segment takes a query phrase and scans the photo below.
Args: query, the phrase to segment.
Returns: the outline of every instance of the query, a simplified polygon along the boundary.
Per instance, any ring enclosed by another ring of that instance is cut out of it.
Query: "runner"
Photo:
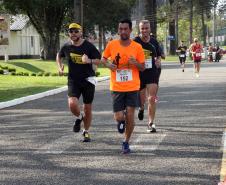
[[[186,56],[187,46],[185,46],[183,41],[181,41],[181,43],[177,50],[175,51],[178,53],[179,57],[180,65],[181,63],[182,72],[184,72],[185,64],[186,60]]]
[[[194,63],[194,70],[196,77],[199,77],[200,68],[201,60],[202,58],[201,53],[203,50],[203,48],[201,44],[199,43],[197,37],[196,39],[195,37],[194,42],[195,43],[191,44],[190,49],[190,51],[192,55]]]
[[[154,123],[155,114],[156,110],[156,103],[158,99],[157,96],[160,73],[161,73],[161,50],[157,41],[154,37],[150,36],[151,30],[150,26],[150,22],[147,20],[142,20],[139,24],[140,34],[141,32],[140,36],[136,37],[135,36],[135,41],[141,44],[145,53],[146,62],[145,63],[145,71],[141,72],[140,73],[141,84],[140,89],[140,107],[138,113],[138,118],[139,120],[143,120],[144,116],[144,107],[146,98],[146,94],[147,92],[148,104],[148,127],[147,131],[150,132],[156,132],[156,127]]]
[[[208,62],[213,62],[213,53],[214,49],[211,43],[209,43],[208,52]]]
[[[64,70],[64,66],[62,61],[63,57],[67,59],[69,71],[68,78],[68,104],[71,112],[72,112],[76,119],[74,123],[73,130],[75,132],[80,132],[82,120],[84,123],[84,131],[83,129],[84,142],[90,142],[90,135],[88,131],[91,125],[92,115],[92,104],[94,96],[95,88],[95,73],[92,67],[92,64],[99,64],[101,56],[99,52],[94,45],[87,41],[82,38],[83,33],[82,32],[82,28],[78,23],[73,23],[69,25],[68,35],[69,34],[70,41],[64,44],[61,48],[58,54],[56,59],[59,69],[59,74],[63,76]],[[83,109],[84,113],[81,112],[79,103],[79,99],[82,94],[84,104]]]
[[[139,71],[144,70],[144,63],[145,57],[141,45],[135,42],[130,39],[130,35],[132,31],[132,23],[129,19],[124,19],[119,22],[118,29],[119,39],[113,40],[108,43],[105,50],[103,54],[102,61],[111,71],[110,86],[110,90],[112,95],[113,105],[114,119],[116,120],[119,133],[125,133],[125,139],[122,145],[122,153],[126,154],[130,152],[129,142],[134,129],[134,117],[135,109],[138,105],[139,90],[140,84]]]

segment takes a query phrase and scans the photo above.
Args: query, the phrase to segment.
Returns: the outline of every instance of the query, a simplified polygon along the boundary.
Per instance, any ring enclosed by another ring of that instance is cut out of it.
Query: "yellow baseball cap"
[[[69,29],[80,29],[81,30],[82,29],[81,25],[80,25],[76,23],[72,23],[69,25]]]

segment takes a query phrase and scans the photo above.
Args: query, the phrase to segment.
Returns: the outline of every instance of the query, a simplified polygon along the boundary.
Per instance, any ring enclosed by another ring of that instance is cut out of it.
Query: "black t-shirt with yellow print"
[[[135,37],[134,40],[135,41],[140,44],[141,44],[145,55],[145,59],[148,60],[148,59],[152,59],[152,68],[156,69],[154,68],[156,68],[155,61],[155,57],[157,57],[157,52],[155,46],[153,45],[149,42],[147,43],[142,41],[140,37]]]
[[[84,40],[84,42],[79,46],[72,45],[72,43],[70,42],[65,43],[61,48],[59,52],[59,56],[65,58],[68,62],[68,79],[71,80],[79,82],[91,76],[95,76],[95,72],[93,69],[92,64],[84,64],[82,61],[82,57],[85,53],[90,59],[99,59],[101,58],[101,54],[100,53],[93,44],[86,40]]]

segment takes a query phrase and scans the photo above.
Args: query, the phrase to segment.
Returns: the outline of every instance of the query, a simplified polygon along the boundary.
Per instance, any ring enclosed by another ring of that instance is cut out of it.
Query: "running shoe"
[[[81,123],[83,119],[83,116],[82,119],[76,119],[74,123],[73,130],[73,132],[79,132],[81,128]]]
[[[155,124],[151,123],[149,123],[148,126],[147,132],[151,133],[155,133],[156,131],[156,129]]]
[[[118,132],[122,134],[125,132],[125,121],[124,120],[117,123]]]
[[[139,108],[138,114],[138,118],[139,120],[143,120],[144,116],[144,110],[140,109]]]
[[[182,69],[182,72],[184,72],[184,69]]]
[[[90,134],[89,135],[88,131],[83,131],[83,138],[84,136],[83,142],[90,142],[91,141]]]
[[[199,78],[199,73],[196,73],[196,77]]]
[[[129,143],[127,142],[123,142],[122,145],[122,152],[123,154],[127,154],[131,152],[130,148],[129,147]]]

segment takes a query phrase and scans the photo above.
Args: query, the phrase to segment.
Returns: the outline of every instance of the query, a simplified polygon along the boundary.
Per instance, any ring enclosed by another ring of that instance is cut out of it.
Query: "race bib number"
[[[124,70],[116,70],[116,81],[119,82],[125,82],[133,80],[132,79],[132,70],[126,69],[122,69]]]
[[[152,68],[152,61],[153,60],[149,59],[145,61],[145,69],[149,69]]]
[[[201,53],[196,53],[196,55],[195,53],[196,57],[201,57]]]
[[[181,54],[180,57],[183,58],[185,57],[185,54]]]

